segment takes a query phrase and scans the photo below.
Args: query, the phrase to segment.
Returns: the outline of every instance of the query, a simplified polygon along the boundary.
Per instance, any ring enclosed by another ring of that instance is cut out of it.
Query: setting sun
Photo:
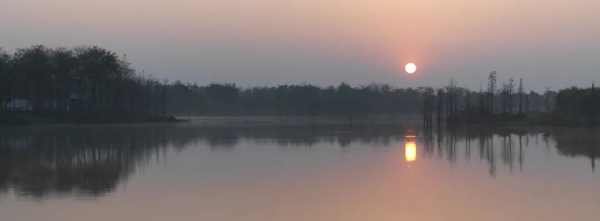
[[[405,67],[406,72],[410,74],[416,73],[415,72],[417,68],[415,64],[413,63],[408,63]]]

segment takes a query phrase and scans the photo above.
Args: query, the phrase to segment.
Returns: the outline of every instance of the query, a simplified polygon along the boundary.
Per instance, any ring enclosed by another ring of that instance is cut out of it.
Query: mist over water
[[[2,129],[0,136],[0,212],[6,220],[83,220],[163,220],[176,217],[180,220],[394,220],[403,219],[428,220],[564,220],[576,215],[577,220],[596,220],[600,215],[600,193],[594,191],[600,183],[595,166],[599,131],[591,129],[523,129],[476,127],[454,127],[426,130],[415,124],[288,126],[276,125],[208,126],[198,123],[176,125],[161,124],[147,125],[47,126]]]

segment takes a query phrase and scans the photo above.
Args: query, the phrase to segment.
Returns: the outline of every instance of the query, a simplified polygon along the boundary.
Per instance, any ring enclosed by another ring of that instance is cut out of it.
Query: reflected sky
[[[600,184],[600,178],[593,167],[597,151],[598,131],[574,129],[515,129],[462,127],[425,130],[404,125],[369,126],[286,126],[205,127],[188,125],[44,127],[14,129],[0,132],[0,220],[327,220],[574,220],[599,220],[600,192],[594,191]]]

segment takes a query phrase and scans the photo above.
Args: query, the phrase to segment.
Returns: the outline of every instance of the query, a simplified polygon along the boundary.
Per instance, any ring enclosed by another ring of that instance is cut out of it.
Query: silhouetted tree
[[[494,96],[496,88],[496,72],[494,71],[490,73],[488,77],[489,82],[488,85],[488,100],[487,104],[488,112],[489,115],[493,115],[494,111]]]
[[[523,99],[524,93],[523,80],[521,77],[519,80],[518,94],[519,100],[519,114],[521,114],[523,113],[522,109],[523,105]]]
[[[26,99],[32,102],[35,113],[44,114],[58,112],[63,117],[78,121],[83,120],[113,119],[119,116],[123,119],[134,117],[153,116],[166,116],[166,93],[167,87],[151,77],[141,74],[137,74],[126,60],[118,57],[114,52],[95,46],[81,46],[73,49],[61,48],[51,49],[40,44],[22,49],[17,49],[14,55],[10,56],[0,49],[0,97],[3,103],[11,99]]]
[[[52,69],[51,54],[51,50],[43,45],[37,45],[23,49],[17,49],[17,51],[13,57],[12,62],[14,66],[14,71],[18,80],[22,82],[22,84],[14,86],[13,90],[17,90],[23,94],[32,102],[34,110],[38,111],[41,109],[43,100],[47,98],[48,84],[45,82],[50,82],[52,77],[48,72]]]
[[[11,58],[9,54],[1,48],[0,49],[0,103],[4,103],[8,101],[9,96],[10,92],[10,88],[12,68],[10,62],[11,62]],[[0,110],[2,109],[1,107]]]

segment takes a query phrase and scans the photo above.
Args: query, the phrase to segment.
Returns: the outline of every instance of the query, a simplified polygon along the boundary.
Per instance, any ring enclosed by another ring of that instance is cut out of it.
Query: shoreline
[[[176,116],[177,119],[184,120],[191,124],[212,125],[369,125],[378,124],[376,125],[389,124],[414,123],[416,124],[421,122],[420,116],[416,115],[396,115],[394,116],[317,116],[313,117],[307,116],[185,116]]]
[[[0,127],[36,126],[45,125],[118,125],[145,124],[178,123],[193,125],[216,126],[265,126],[272,125],[276,126],[295,125],[301,126],[352,125],[379,125],[412,124],[422,126],[422,117],[419,115],[382,115],[360,116],[247,116],[179,116],[157,117],[133,115],[92,114],[88,115],[57,115],[60,117],[51,117],[56,115],[48,115],[25,113],[14,113],[0,112]],[[433,128],[440,126],[449,127],[466,126],[481,127],[508,128],[591,128],[587,126],[577,125],[557,125],[534,121],[529,122],[517,122],[486,124],[452,123],[442,123],[441,125],[433,124]]]
[[[420,116],[416,115],[374,116],[317,116],[313,117],[301,116],[181,116],[159,117],[122,116],[106,115],[100,118],[92,116],[87,116],[75,118],[71,117],[54,118],[28,114],[19,114],[15,115],[5,115],[0,117],[0,126],[6,127],[19,126],[60,125],[107,125],[130,124],[148,124],[171,123],[187,123],[195,125],[217,126],[268,125],[368,125],[376,125],[403,124],[407,123],[420,124],[421,120]]]
[[[164,117],[148,116],[132,114],[118,114],[96,113],[80,113],[76,114],[48,113],[26,113],[4,112],[0,112],[0,126],[6,127],[23,126],[52,125],[67,125],[72,124],[76,125],[79,124],[83,125],[104,124],[128,124],[151,123],[175,123],[186,122],[185,120],[170,116]]]

